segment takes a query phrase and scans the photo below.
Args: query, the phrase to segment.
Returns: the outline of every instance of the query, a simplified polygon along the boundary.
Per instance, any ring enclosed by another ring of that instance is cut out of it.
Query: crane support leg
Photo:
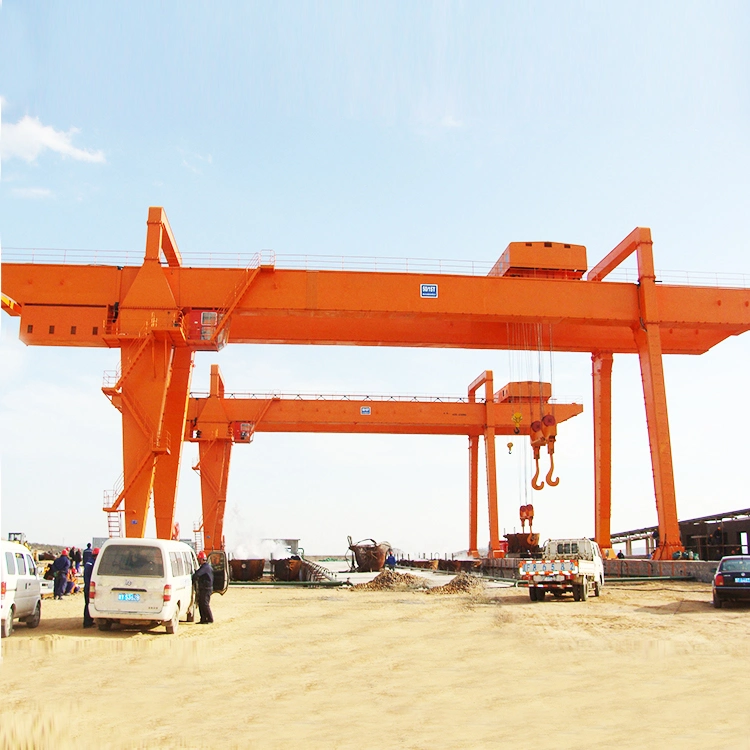
[[[194,353],[189,348],[176,348],[173,353],[171,373],[167,390],[162,425],[162,430],[171,436],[169,452],[159,455],[156,465],[153,491],[157,538],[171,539],[174,525],[176,498],[178,484],[182,445],[182,437],[188,408],[190,383],[193,366]]]
[[[663,368],[658,327],[649,326],[649,331],[636,331],[636,340],[638,344],[651,455],[659,530],[659,544],[654,553],[654,559],[671,559],[673,552],[683,550],[678,523],[670,438]]]
[[[476,436],[469,436],[469,540],[468,555],[479,558],[478,545],[478,472],[479,438]]]
[[[488,557],[493,558],[500,556],[498,506],[496,471],[495,432],[494,427],[486,427],[485,434],[486,470],[487,477],[488,497],[489,541]]]
[[[611,461],[612,457],[611,442],[611,410],[612,396],[611,383],[613,356],[612,352],[596,352],[592,356],[593,402],[595,468],[595,539],[602,549],[611,548]]]
[[[203,532],[204,546],[207,551],[215,549],[224,549],[223,526],[232,444],[231,440],[212,440],[199,442],[199,454],[200,458],[199,469],[201,480],[202,503],[203,513]]]
[[[495,447],[494,380],[492,371],[488,370],[479,375],[468,387],[468,399],[470,403],[476,403],[476,392],[483,384],[485,391],[485,422],[484,431],[488,496],[489,542],[488,557],[493,558],[502,556],[500,551],[497,494]],[[477,506],[475,500],[476,494],[471,494],[476,487],[476,456],[471,453],[472,439],[470,437],[470,463],[472,467],[470,473],[470,552],[476,548],[476,512]]]
[[[125,522],[127,537],[143,537],[153,486],[157,456],[169,451],[169,436],[162,429],[165,401],[171,373],[174,348],[169,341],[151,335],[144,348],[142,339],[123,342],[121,349],[122,365],[121,395],[123,438]],[[181,429],[175,436],[175,442],[181,441]]]
[[[654,266],[650,235],[641,239],[637,250],[639,279],[638,296],[640,311],[640,324],[635,330],[635,339],[638,350],[644,394],[659,527],[659,543],[653,555],[655,559],[671,559],[673,553],[684,549],[681,540],[678,521],[664,375]]]

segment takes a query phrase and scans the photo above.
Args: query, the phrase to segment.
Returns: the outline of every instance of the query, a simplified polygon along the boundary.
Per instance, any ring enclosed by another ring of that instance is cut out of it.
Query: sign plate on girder
[[[438,298],[438,284],[420,284],[420,297],[425,298]]]
[[[363,416],[370,416],[371,414],[371,407],[369,406],[364,406],[360,407],[360,414]]]

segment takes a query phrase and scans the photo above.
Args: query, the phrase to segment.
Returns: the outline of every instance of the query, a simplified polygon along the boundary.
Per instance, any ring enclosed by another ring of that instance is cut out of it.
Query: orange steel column
[[[637,252],[639,279],[638,296],[640,311],[640,325],[635,331],[635,339],[638,349],[645,403],[659,526],[659,544],[653,555],[655,559],[671,559],[673,553],[684,549],[681,540],[677,512],[670,437],[662,356],[661,334],[659,324],[656,287],[651,238],[649,231],[639,245]]]
[[[158,455],[154,479],[153,493],[157,538],[171,539],[174,522],[181,455],[183,443],[182,439],[189,400],[189,391],[192,372],[194,355],[192,351],[185,347],[174,349],[170,380],[167,388],[162,428],[170,437],[169,452]]]
[[[126,537],[143,537],[153,488],[157,457],[169,454],[172,437],[177,449],[183,433],[182,423],[171,436],[164,421],[168,390],[173,377],[173,364],[180,362],[180,371],[175,377],[174,401],[185,400],[178,408],[170,400],[170,411],[178,410],[184,419],[188,384],[185,380],[185,356],[181,355],[175,360],[176,344],[184,348],[186,344],[181,315],[160,260],[162,252],[170,270],[180,267],[181,258],[163,209],[151,207],[148,214],[145,257],[143,263],[119,306],[118,316],[113,322],[112,340],[121,348],[121,376],[114,390],[122,410],[124,474],[124,487],[121,497],[125,503]],[[160,505],[159,537],[171,538],[174,500],[169,491],[165,494],[162,486],[159,493]],[[171,427],[180,420],[172,414],[165,420]],[[170,506],[165,512],[163,504]]]
[[[500,547],[499,540],[499,529],[496,466],[494,404],[494,398],[493,375],[492,371],[487,371],[485,383],[486,409],[486,423],[484,432],[486,459],[486,469],[488,494],[489,542],[488,557],[493,558],[499,556]]]
[[[499,556],[499,530],[497,500],[496,465],[495,452],[494,401],[493,372],[488,369],[471,383],[468,390],[469,401],[474,402],[477,389],[483,385],[485,386],[485,420],[484,429],[488,499],[489,538],[488,557],[492,558]],[[476,531],[477,505],[474,499],[470,494],[470,553],[473,544],[476,549]],[[476,481],[471,463],[474,458],[470,453],[470,493],[472,489],[471,483]]]
[[[470,435],[469,440],[469,541],[468,554],[474,557],[479,557],[478,546],[478,467],[479,437]],[[474,401],[472,393],[470,400]]]
[[[613,358],[612,352],[596,352],[592,356],[593,402],[595,475],[595,539],[602,549],[611,548],[611,397],[611,381]]]
[[[231,438],[208,441],[200,441],[199,446],[201,487],[203,516],[203,534],[205,550],[224,549],[223,527],[232,444]]]
[[[152,334],[146,342],[137,339],[121,344],[122,370],[128,373],[122,379],[121,386],[124,474],[124,491],[126,531],[126,537],[143,537],[153,484],[157,455],[168,451],[166,435],[162,436],[161,424],[168,384],[170,380],[173,348],[168,341],[156,339]],[[181,431],[177,431],[176,440],[180,439]]]

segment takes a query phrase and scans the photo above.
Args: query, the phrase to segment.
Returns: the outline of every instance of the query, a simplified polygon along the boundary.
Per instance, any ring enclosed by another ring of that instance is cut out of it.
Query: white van
[[[169,634],[176,633],[180,617],[184,615],[187,622],[193,622],[197,603],[192,582],[192,574],[198,567],[195,553],[191,547],[183,542],[159,539],[115,538],[106,541],[101,548],[94,565],[91,579],[89,612],[100,630],[109,630],[113,623],[151,627],[163,624]]]
[[[16,618],[26,623],[27,627],[34,628],[38,626],[41,618],[41,582],[38,576],[37,568],[30,551],[26,546],[18,543],[0,540],[0,628],[2,637],[11,636]]]

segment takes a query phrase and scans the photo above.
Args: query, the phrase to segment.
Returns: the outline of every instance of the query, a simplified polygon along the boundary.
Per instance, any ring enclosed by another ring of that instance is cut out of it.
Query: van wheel
[[[581,601],[587,601],[589,594],[589,583],[587,577],[583,577],[580,589],[581,591]]]
[[[112,627],[112,621],[107,619],[101,619],[97,621],[98,630],[103,631],[110,631]]]
[[[541,602],[545,600],[546,590],[543,588],[538,588],[537,591],[537,601]]]
[[[573,596],[575,601],[580,601],[581,599],[581,594],[582,586],[579,584],[573,584],[572,590],[573,592]]]
[[[2,626],[0,635],[4,638],[10,637],[13,631],[13,626],[15,614],[15,609],[12,605],[7,615],[6,620],[2,621]]]
[[[176,608],[174,616],[172,620],[165,623],[166,631],[169,634],[176,634],[178,629],[179,623],[179,608]]]
[[[713,596],[713,604],[714,608],[720,609],[722,606],[722,600],[718,597],[716,593],[714,593]]]
[[[537,590],[535,586],[531,585],[529,587],[529,597],[531,601],[537,601]]]
[[[28,628],[36,628],[40,624],[41,616],[41,602],[37,602],[37,604],[33,614],[26,619],[26,624]]]
[[[594,592],[593,592],[595,597],[599,597],[601,593],[601,588],[600,584],[598,580],[597,579],[594,583]]]

